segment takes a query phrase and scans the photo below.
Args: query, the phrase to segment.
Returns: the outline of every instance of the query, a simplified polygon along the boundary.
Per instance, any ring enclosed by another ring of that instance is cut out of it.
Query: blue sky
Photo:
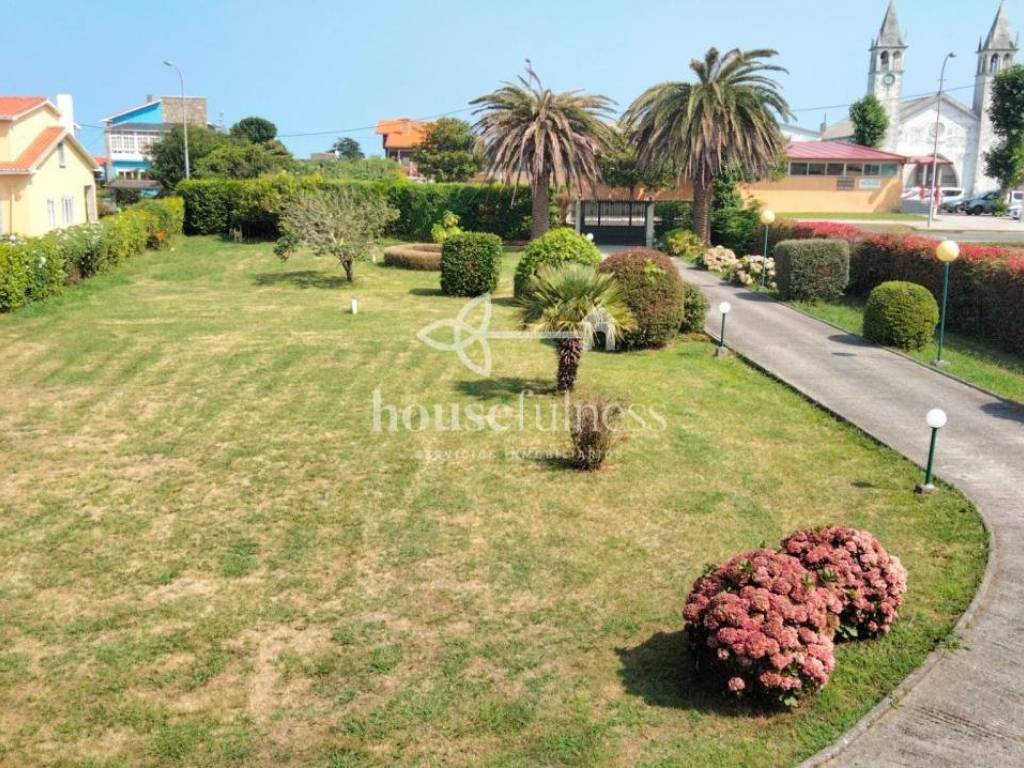
[[[688,61],[710,47],[775,47],[790,74],[782,77],[785,92],[802,125],[817,126],[826,111],[831,122],[846,114],[843,106],[864,94],[869,42],[881,22],[887,0],[632,0],[514,0],[379,0],[375,3],[317,0],[174,0],[108,0],[104,2],[0,0],[3,44],[0,49],[0,93],[50,96],[73,93],[79,123],[97,125],[102,117],[142,102],[146,96],[178,93],[177,77],[160,63],[170,57],[181,65],[189,94],[207,96],[211,121],[230,123],[252,113],[271,118],[299,157],[329,146],[340,130],[366,127],[387,116],[424,117],[466,108],[468,100],[517,75],[529,56],[547,85],[556,89],[582,88],[609,95],[623,108],[647,85],[670,79],[688,79]],[[988,32],[998,0],[898,0],[899,17],[909,44],[905,96],[935,90],[942,57],[952,49],[959,57],[950,68],[951,87],[972,85],[978,38]],[[347,132],[370,153],[379,152],[379,139],[366,129]],[[93,151],[102,149],[102,132],[84,125],[80,137]],[[1024,28],[1024,0],[1009,0],[1008,7],[1016,29]],[[970,103],[969,89],[954,94]],[[288,136],[319,132],[322,136]]]

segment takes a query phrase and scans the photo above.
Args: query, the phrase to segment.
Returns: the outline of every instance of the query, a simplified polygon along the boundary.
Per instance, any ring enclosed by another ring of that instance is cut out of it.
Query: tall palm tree
[[[734,49],[722,55],[712,47],[702,60],[693,60],[690,65],[697,77],[697,83],[667,82],[649,88],[629,107],[623,119],[633,128],[639,159],[645,166],[658,167],[674,164],[682,178],[691,180],[694,192],[693,211],[694,230],[708,243],[710,232],[709,214],[714,180],[729,166],[738,166],[754,179],[766,176],[785,151],[786,141],[779,130],[779,120],[787,121],[793,116],[771,73],[786,72],[784,68],[763,61],[776,55],[776,51],[768,49],[745,51]]]
[[[525,177],[529,179],[532,195],[532,240],[542,235],[549,229],[549,191],[552,184],[559,189],[576,187],[581,195],[585,186],[592,187],[600,178],[598,155],[607,150],[611,132],[606,122],[611,116],[612,101],[603,96],[574,91],[555,93],[543,87],[537,74],[527,60],[526,75],[518,77],[518,83],[505,83],[500,89],[471,101],[480,117],[475,126],[488,159],[490,172],[507,183],[518,184]]]
[[[636,326],[635,320],[619,291],[618,285],[611,275],[599,273],[590,266],[571,264],[555,268],[544,265],[531,280],[529,291],[519,299],[521,321],[524,328],[532,331],[558,334],[558,361],[557,388],[560,393],[574,389],[582,354],[585,346],[589,346],[597,332],[603,332],[613,343],[619,330],[633,330]]]

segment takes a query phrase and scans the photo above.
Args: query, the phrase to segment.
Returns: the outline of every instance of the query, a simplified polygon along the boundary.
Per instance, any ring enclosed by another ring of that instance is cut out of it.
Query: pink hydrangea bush
[[[907,573],[898,558],[890,555],[872,534],[844,526],[833,526],[825,528],[798,531],[782,542],[782,551],[799,559],[805,568],[815,573],[822,584],[833,591],[841,602],[839,637],[847,639],[883,635],[889,632],[898,617],[898,610],[903,602],[907,584]]]
[[[802,566],[798,559],[772,550],[763,549],[740,554],[697,580],[687,600],[683,613],[691,637],[700,657],[723,676],[727,690],[735,695],[756,694],[793,707],[802,696],[815,692],[826,684],[834,668],[833,637],[838,606],[833,591],[819,588],[815,576]]]

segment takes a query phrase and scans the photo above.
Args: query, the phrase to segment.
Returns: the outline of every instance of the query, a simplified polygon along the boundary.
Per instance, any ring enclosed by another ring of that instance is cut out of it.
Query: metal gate
[[[654,203],[650,201],[623,201],[603,200],[581,201],[576,202],[575,217],[576,230],[585,235],[593,235],[594,242],[599,245],[632,246],[653,247],[653,213]]]

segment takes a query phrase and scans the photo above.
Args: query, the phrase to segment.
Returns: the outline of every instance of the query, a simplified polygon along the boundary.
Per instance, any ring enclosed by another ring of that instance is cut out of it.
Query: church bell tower
[[[872,41],[868,83],[868,93],[876,96],[885,108],[889,119],[889,127],[881,148],[893,151],[899,138],[901,105],[904,71],[904,57],[907,46],[904,42],[896,14],[895,0],[890,0],[887,10],[877,37]]]
[[[978,144],[975,154],[975,166],[972,187],[977,191],[997,186],[997,182],[986,177],[983,156],[985,148],[992,146],[996,141],[989,113],[992,102],[994,78],[1002,71],[1014,65],[1016,55],[1019,49],[1018,41],[1010,23],[1004,1],[1000,3],[995,19],[985,40],[979,41],[978,58],[973,105],[973,110],[979,117]]]

